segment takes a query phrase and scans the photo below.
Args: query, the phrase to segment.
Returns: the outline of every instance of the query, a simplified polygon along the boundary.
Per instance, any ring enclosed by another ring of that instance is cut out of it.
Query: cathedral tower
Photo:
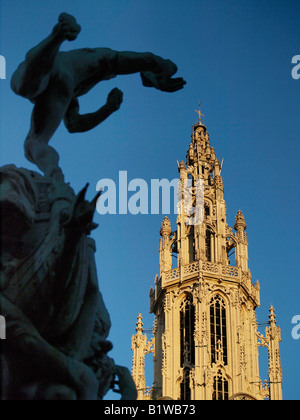
[[[208,133],[199,110],[199,122],[193,126],[192,139],[187,155],[186,164],[183,160],[179,165],[180,181],[184,192],[184,184],[189,181],[191,185],[192,204],[196,201],[197,185],[202,185],[203,197],[201,222],[192,223],[184,205],[187,198],[183,192],[177,222],[177,229],[173,232],[169,218],[164,217],[160,233],[160,275],[155,278],[155,288],[150,290],[150,308],[155,317],[155,322],[152,340],[148,342],[143,332],[142,318],[139,314],[136,333],[131,340],[134,352],[133,365],[133,376],[139,390],[139,399],[150,399],[149,391],[145,392],[144,357],[152,351],[154,362],[154,382],[151,394],[152,399],[165,398],[189,400],[267,399],[282,400],[282,375],[279,348],[281,337],[280,328],[276,326],[274,307],[270,309],[269,324],[264,335],[259,333],[255,310],[260,306],[260,286],[258,281],[254,286],[248,264],[248,252],[247,225],[242,211],[238,211],[233,229],[227,224],[223,182],[221,174],[221,165],[210,142]],[[259,346],[267,347],[269,352],[269,381],[261,382],[259,371]],[[172,269],[173,256],[177,256],[178,266]]]

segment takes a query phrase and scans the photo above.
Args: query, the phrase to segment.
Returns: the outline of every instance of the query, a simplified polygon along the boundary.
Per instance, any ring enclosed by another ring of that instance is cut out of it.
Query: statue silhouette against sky
[[[186,83],[182,78],[172,78],[177,71],[177,67],[172,61],[164,59],[151,53],[117,52],[107,48],[81,49],[60,53],[59,48],[65,40],[74,41],[82,29],[74,17],[62,12],[57,23],[50,35],[36,47],[29,51],[24,62],[20,65],[12,77],[11,86],[15,93],[28,99],[34,104],[30,130],[25,142],[25,151],[27,159],[37,165],[40,170],[48,177],[52,178],[63,179],[63,175],[59,165],[59,156],[55,149],[48,144],[63,119],[67,128],[71,133],[84,132],[92,129],[101,123],[113,113],[119,109],[123,99],[123,93],[117,88],[112,90],[108,96],[106,104],[93,114],[80,115],[78,98],[88,92],[101,81],[112,79],[119,75],[131,74],[140,72],[144,86],[152,87],[165,92],[174,92],[183,88]]]

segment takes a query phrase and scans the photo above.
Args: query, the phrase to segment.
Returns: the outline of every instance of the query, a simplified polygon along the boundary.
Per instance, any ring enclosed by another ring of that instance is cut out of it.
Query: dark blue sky
[[[94,195],[97,181],[102,178],[118,179],[119,170],[127,170],[129,179],[175,178],[178,174],[176,160],[183,160],[190,142],[191,126],[198,119],[195,110],[200,100],[212,143],[220,160],[224,158],[223,174],[229,224],[233,225],[236,212],[240,209],[244,212],[248,228],[250,266],[254,281],[260,280],[262,308],[256,313],[260,322],[267,322],[269,305],[274,304],[283,337],[281,348],[284,378],[284,398],[299,399],[300,379],[299,354],[300,342],[291,338],[292,316],[300,314],[299,259],[299,143],[300,123],[299,119],[300,83],[291,77],[292,57],[300,54],[299,32],[300,4],[299,0],[85,0],[55,0],[11,0],[1,2],[1,35],[0,54],[6,57],[8,79],[27,51],[51,31],[60,12],[66,11],[75,15],[83,29],[76,43],[64,44],[64,49],[105,46],[118,50],[149,51],[176,61],[181,75],[189,82],[183,91],[171,95],[144,88],[138,75],[123,77],[101,84],[80,101],[82,113],[94,111],[104,103],[110,90],[117,86],[124,91],[124,102],[119,112],[90,133],[70,136],[62,125],[51,142],[61,155],[61,164],[67,179],[77,191],[90,181],[90,197]],[[148,293],[158,269],[158,249],[160,224],[164,216],[97,216],[100,227],[94,235],[98,245],[97,262],[101,289],[112,318],[113,325],[110,337],[116,347],[111,354],[119,364],[131,366],[130,340],[138,313],[143,312],[145,327],[152,328],[153,316],[148,314],[149,302]],[[1,164],[10,163],[36,169],[24,159],[23,143],[28,130],[32,105],[27,101],[13,94],[9,87],[9,80],[0,80],[1,96]]]

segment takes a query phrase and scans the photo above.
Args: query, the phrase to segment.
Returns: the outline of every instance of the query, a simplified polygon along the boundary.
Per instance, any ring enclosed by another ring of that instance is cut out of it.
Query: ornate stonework
[[[257,281],[254,286],[248,264],[248,241],[246,231],[247,227],[243,213],[238,211],[233,229],[227,224],[223,182],[221,174],[221,166],[210,143],[208,131],[200,118],[199,123],[193,127],[192,141],[188,150],[186,164],[182,161],[179,166],[180,178],[183,185],[186,179],[204,180],[204,222],[195,226],[186,226],[186,213],[177,215],[177,230],[173,232],[169,218],[165,218],[162,224],[160,247],[160,274],[155,281],[155,289],[151,288],[150,295],[151,312],[155,314],[155,329],[153,345],[155,350],[154,365],[154,383],[150,397],[144,383],[144,355],[149,352],[150,345],[143,333],[140,316],[136,335],[132,339],[134,352],[133,377],[136,382],[140,399],[168,397],[175,400],[224,400],[228,399],[243,400],[282,399],[282,373],[279,349],[281,339],[280,328],[276,326],[274,307],[270,309],[269,325],[264,336],[259,333],[255,312],[260,305],[260,286]],[[263,383],[260,378],[258,346],[267,346],[269,353],[269,379]],[[172,268],[172,256],[175,252],[178,256],[178,267]],[[137,346],[138,341],[142,344],[138,353]]]

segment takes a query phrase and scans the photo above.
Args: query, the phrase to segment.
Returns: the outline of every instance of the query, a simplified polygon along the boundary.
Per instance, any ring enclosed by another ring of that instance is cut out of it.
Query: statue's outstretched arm
[[[182,78],[172,78],[177,73],[178,69],[175,63],[170,60],[161,57],[151,53],[138,53],[126,51],[123,52],[118,52],[115,67],[116,65],[115,72],[120,75],[125,74],[141,73],[142,80],[144,87],[152,87],[162,91],[171,93],[183,89],[187,82]]]
[[[74,133],[85,132],[91,130],[100,124],[105,120],[113,113],[117,111],[120,107],[123,100],[123,93],[119,89],[115,88],[109,93],[106,104],[97,111],[93,113],[81,115],[79,113],[79,104],[78,99],[73,99],[65,116],[64,121],[67,128],[70,133]]]

